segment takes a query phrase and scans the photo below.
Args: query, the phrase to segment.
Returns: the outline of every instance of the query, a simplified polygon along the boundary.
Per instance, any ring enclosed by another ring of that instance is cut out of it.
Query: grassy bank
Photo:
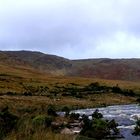
[[[85,78],[67,77],[43,77],[42,75],[37,77],[25,77],[6,74],[0,74],[0,110],[8,106],[8,111],[18,117],[17,123],[14,129],[7,133],[4,139],[7,140],[47,140],[45,139],[54,140],[73,140],[76,136],[63,135],[57,132],[52,131],[49,127],[45,128],[39,127],[36,128],[32,123],[33,119],[37,116],[42,115],[48,116],[47,110],[50,105],[54,107],[57,111],[61,111],[64,107],[68,107],[69,110],[82,108],[89,108],[105,106],[111,105],[122,104],[129,104],[136,103],[139,96],[140,86],[138,83],[134,82],[116,81]],[[65,121],[66,118],[62,118],[56,117],[54,121]]]

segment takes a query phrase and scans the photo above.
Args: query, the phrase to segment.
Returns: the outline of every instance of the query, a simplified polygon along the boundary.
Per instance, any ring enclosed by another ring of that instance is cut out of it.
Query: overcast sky
[[[112,58],[140,58],[140,0],[0,0],[0,50],[31,50],[40,51],[45,53],[54,54],[68,58],[72,59],[85,58],[99,58],[103,57]]]

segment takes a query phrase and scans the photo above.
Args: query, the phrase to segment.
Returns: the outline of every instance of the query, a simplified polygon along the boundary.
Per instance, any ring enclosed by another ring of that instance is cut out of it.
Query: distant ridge
[[[50,74],[56,76],[74,76],[99,78],[104,79],[121,80],[136,81],[140,81],[140,59],[110,59],[106,58],[96,59],[89,59],[71,60],[61,57],[54,55],[45,54],[40,52],[31,51],[27,51],[23,50],[24,51],[0,51],[0,65],[3,67],[14,67],[22,69],[27,69],[32,71],[36,71],[38,73],[45,73]]]

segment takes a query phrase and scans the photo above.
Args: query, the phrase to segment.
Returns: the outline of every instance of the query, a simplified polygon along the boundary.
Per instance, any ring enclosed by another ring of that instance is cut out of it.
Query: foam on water
[[[140,119],[140,106],[136,104],[133,104],[129,105],[117,105],[105,107],[100,108],[86,109],[75,110],[71,112],[78,113],[81,115],[85,114],[91,117],[92,113],[97,109],[102,113],[105,118],[111,120],[111,119],[115,119],[118,124],[119,124],[118,128],[120,129],[122,134],[124,135],[126,140],[130,140],[130,138],[134,140],[136,140],[139,138],[130,134],[132,133],[132,132],[135,126],[135,123],[137,119]]]

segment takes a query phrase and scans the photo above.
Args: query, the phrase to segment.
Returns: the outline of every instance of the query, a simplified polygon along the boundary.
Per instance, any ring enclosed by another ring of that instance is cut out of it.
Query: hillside
[[[97,78],[105,79],[120,80],[137,81],[139,81],[140,79],[140,59],[88,59],[90,60],[86,59],[88,60],[74,60],[73,62],[73,66],[75,71],[73,73],[74,75],[90,77]]]
[[[16,115],[18,119],[16,129],[12,130],[10,129],[9,133],[4,133],[7,140],[18,139],[33,139],[33,135],[39,139],[41,134],[43,140],[47,135],[51,136],[55,135],[62,136],[53,129],[48,128],[41,125],[45,118],[46,122],[48,117],[48,122],[50,122],[50,118],[54,122],[65,122],[66,126],[69,122],[70,116],[60,117],[62,116],[52,116],[49,114],[50,110],[55,111],[73,110],[83,108],[103,107],[111,105],[130,104],[134,104],[140,102],[140,82],[137,82],[140,78],[138,74],[139,70],[139,59],[129,59],[131,60],[124,59],[120,60],[104,59],[78,60],[69,60],[62,57],[40,53],[41,52],[19,51],[0,51],[0,104],[1,116],[5,111],[6,115],[11,116],[7,111],[11,112]],[[5,121],[9,129],[9,119],[5,119],[1,120],[2,125]],[[34,117],[36,121],[40,120],[42,122],[40,123],[33,123]],[[5,130],[5,123],[1,130]],[[45,139],[51,139],[49,136]],[[115,79],[123,79],[122,81]],[[48,134],[48,130],[50,131],[50,135]],[[36,128],[37,124],[40,126]],[[106,80],[108,79],[114,79],[112,80]],[[58,139],[62,139],[60,136]],[[63,140],[66,140],[65,136]],[[44,131],[44,134],[41,132]],[[44,115],[46,116],[44,119]]]
[[[24,51],[1,51],[0,54],[0,66],[8,70],[12,68],[13,73],[15,68],[16,72],[19,68],[20,69],[22,74],[24,70],[25,71],[31,73],[40,73],[44,74],[44,73],[55,76],[69,76],[84,77],[88,77],[104,79],[118,80],[135,81],[139,81],[140,79],[140,59],[102,59],[95,59],[75,60],[71,60],[61,57],[53,55],[45,54],[40,52]],[[6,71],[0,70],[0,72],[4,73]]]
[[[44,54],[40,52],[22,51],[3,51],[2,53],[1,51],[0,57],[4,55],[6,57],[1,61],[0,59],[0,63],[7,65],[7,64],[11,66],[11,65],[24,66],[29,68],[29,67],[36,70],[37,71],[45,73],[51,73],[55,75],[64,75],[65,71],[65,68],[67,68],[71,67],[71,64],[69,60],[64,58],[53,55]]]

